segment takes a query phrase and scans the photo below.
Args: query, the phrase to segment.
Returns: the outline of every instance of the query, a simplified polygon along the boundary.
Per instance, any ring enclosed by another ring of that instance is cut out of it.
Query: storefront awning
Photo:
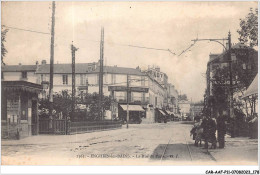
[[[245,98],[252,95],[258,94],[258,74],[257,74],[253,81],[250,85],[246,91],[244,95],[244,99]]]
[[[128,105],[128,110],[131,111],[146,111],[139,105]],[[127,105],[120,105],[125,112],[127,109]]]
[[[170,115],[174,114],[174,113],[168,110],[165,111]]]
[[[159,109],[159,110],[162,115],[166,115],[163,111]]]

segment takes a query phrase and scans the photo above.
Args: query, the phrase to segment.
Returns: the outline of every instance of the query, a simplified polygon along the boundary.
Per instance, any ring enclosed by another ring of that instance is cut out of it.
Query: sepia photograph
[[[258,1],[253,1],[219,1],[213,2],[209,1],[165,2],[156,1],[134,2],[125,1],[121,2],[47,1],[1,1],[1,165],[105,165],[178,166],[231,165],[258,166]],[[243,174],[259,174],[259,170],[247,170]],[[207,171],[202,173],[210,174],[214,172]]]

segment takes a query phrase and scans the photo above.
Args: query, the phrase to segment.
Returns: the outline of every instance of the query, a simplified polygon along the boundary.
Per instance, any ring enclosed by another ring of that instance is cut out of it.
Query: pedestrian
[[[249,115],[247,118],[248,128],[248,134],[249,138],[252,138],[252,124],[251,120],[253,119],[253,116]]]
[[[203,134],[203,128],[201,126],[202,120],[200,120],[196,128],[195,134],[196,132],[195,142],[195,144],[197,147],[199,142],[201,147],[201,145]]]
[[[226,116],[226,111],[222,111],[224,112],[220,112],[220,115],[218,115],[217,122],[217,128],[218,136],[219,148],[224,148],[225,146],[225,142],[226,126],[225,122]]]
[[[251,130],[251,134],[250,138],[253,139],[258,138],[258,117],[257,113],[255,113],[253,114],[253,118],[250,122],[249,120],[249,123],[251,125],[250,130]]]
[[[216,130],[217,128],[216,123],[216,119],[214,118],[210,118],[209,121],[209,141],[212,143],[211,148],[212,149],[216,149],[216,141],[217,143],[216,136]]]
[[[190,135],[194,136],[193,137],[193,140],[195,140],[197,132],[196,134],[196,131],[198,128],[200,124],[199,121],[195,121],[195,122],[192,129],[191,128]],[[197,146],[196,142],[195,141],[195,146]]]
[[[203,116],[203,120],[202,121],[201,126],[203,129],[203,137],[205,141],[204,149],[208,149],[208,145],[209,139],[210,138],[209,135],[210,132],[209,129],[210,131],[209,126],[209,116]]]

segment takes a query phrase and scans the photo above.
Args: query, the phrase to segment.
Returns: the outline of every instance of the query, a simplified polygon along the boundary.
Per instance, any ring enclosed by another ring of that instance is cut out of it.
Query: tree
[[[185,101],[189,100],[188,99],[186,94],[182,94],[184,95],[179,95],[178,97],[179,101],[184,100]]]
[[[66,116],[70,116],[71,121],[84,121],[82,120],[94,121],[101,120],[98,112],[99,110],[98,104],[99,96],[97,93],[88,94],[84,93],[80,93],[76,98],[76,108],[73,116],[71,116],[72,98],[71,93],[70,93],[66,90],[62,91],[62,93],[54,93],[53,98],[53,106],[55,113],[53,118],[57,118],[59,113],[62,113],[64,119]],[[48,111],[50,103],[48,99],[40,99],[39,106],[40,113],[40,117],[47,118],[49,117],[49,111]],[[102,105],[104,110],[109,110],[112,102],[113,102],[112,98],[109,96],[103,96],[103,101]],[[81,108],[80,109],[79,105],[83,105],[85,107]]]
[[[251,47],[258,46],[258,9],[257,7],[254,11],[253,8],[250,8],[250,12],[249,13],[244,19],[240,19],[240,29],[238,30],[237,31],[239,35],[239,41],[249,45]]]
[[[6,41],[6,35],[8,31],[8,29],[3,29],[3,26],[1,29],[1,62],[4,66],[5,64],[3,60],[7,52],[7,51],[4,44]]]
[[[244,108],[247,114],[247,104],[244,99],[240,98],[244,96],[244,93],[249,86],[252,82],[256,75],[258,71],[258,55],[256,51],[252,48],[248,47],[243,47],[240,45],[242,47],[233,48],[231,49],[233,55],[232,68],[233,91],[234,95],[233,102],[234,110],[238,113],[243,113]],[[228,96],[229,92],[229,77],[230,73],[228,65],[228,62],[224,61],[229,59],[229,54],[224,53],[222,60],[221,58],[222,62],[216,62],[214,65],[215,68],[213,73],[212,84],[213,99],[215,111],[217,111],[220,109],[228,108],[229,104],[229,100]]]

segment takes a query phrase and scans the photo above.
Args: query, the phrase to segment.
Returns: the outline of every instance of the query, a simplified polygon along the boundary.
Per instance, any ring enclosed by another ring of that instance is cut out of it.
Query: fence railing
[[[67,132],[67,126],[68,128],[67,121],[64,119],[40,119],[39,122],[39,133],[42,134],[64,134],[64,136]]]
[[[91,122],[87,121],[79,122],[72,122],[71,121],[69,130],[70,134],[83,133],[88,132],[99,131],[106,130],[117,129],[122,127],[122,121],[112,121],[108,120],[106,121],[99,121]]]
[[[120,121],[113,121],[109,120],[105,121],[93,121],[95,122],[87,121],[71,122],[64,119],[40,119],[39,122],[39,133],[42,134],[73,134],[89,132],[105,130],[117,129],[122,127],[122,122]]]

